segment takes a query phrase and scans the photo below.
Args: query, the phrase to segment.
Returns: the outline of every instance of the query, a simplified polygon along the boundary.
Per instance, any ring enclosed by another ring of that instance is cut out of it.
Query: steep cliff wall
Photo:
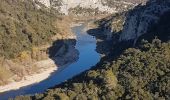
[[[135,10],[134,8],[132,12],[131,10],[126,19],[125,25],[124,23],[124,28],[121,34],[120,33],[120,37],[119,41],[121,41],[134,40],[134,44],[140,36],[148,32],[151,27],[157,23],[163,14],[167,12],[168,11],[170,11],[170,1],[168,0],[153,0],[149,1],[145,6],[138,5],[140,6],[135,7]]]

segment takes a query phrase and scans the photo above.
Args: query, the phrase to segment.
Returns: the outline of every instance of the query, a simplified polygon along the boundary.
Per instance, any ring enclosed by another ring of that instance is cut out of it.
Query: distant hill
[[[43,4],[48,7],[52,7],[58,10],[59,10],[59,12],[67,15],[68,14],[84,15],[88,14],[89,13],[93,15],[95,13],[93,12],[98,13],[104,13],[102,12],[109,13],[113,13],[123,11],[133,7],[137,4],[142,3],[143,3],[147,0],[134,0],[136,1],[132,0],[36,0],[34,1],[38,1],[42,3]],[[84,14],[85,12],[86,14]]]

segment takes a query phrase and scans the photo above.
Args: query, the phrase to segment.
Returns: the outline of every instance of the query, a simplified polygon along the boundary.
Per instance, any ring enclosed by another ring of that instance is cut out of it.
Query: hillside
[[[129,11],[112,15],[96,22],[98,26],[96,29],[90,29],[88,32],[99,40],[97,44],[98,45],[97,49],[101,49],[97,52],[101,52],[107,56],[103,57],[99,63],[91,69],[69,80],[46,91],[45,93],[37,94],[33,96],[20,96],[15,98],[15,100],[20,100],[24,99],[31,100],[99,100],[162,100],[169,100],[170,98],[170,43],[169,39],[170,35],[170,28],[169,30],[170,22],[167,20],[170,16],[169,10],[170,4],[169,0],[150,0],[144,5],[138,5],[133,9]],[[109,46],[105,47],[104,42],[109,43]],[[102,48],[99,48],[99,44]],[[106,53],[106,49],[108,49]]]
[[[33,2],[32,0],[1,0],[0,7],[0,85],[4,85],[12,81],[18,81],[22,80],[24,76],[43,71],[43,66],[35,64],[39,61],[45,60],[49,60],[48,48],[53,45],[52,44],[54,41],[72,38],[74,38],[69,29],[64,31],[62,29],[65,25],[60,13],[59,14],[56,10],[50,9],[41,4],[37,2]],[[63,44],[63,42],[61,42],[57,44],[58,46],[58,50]],[[54,66],[54,63],[45,67],[47,67]],[[60,28],[59,26],[59,22],[64,24],[60,24]],[[67,25],[69,28],[68,24]]]

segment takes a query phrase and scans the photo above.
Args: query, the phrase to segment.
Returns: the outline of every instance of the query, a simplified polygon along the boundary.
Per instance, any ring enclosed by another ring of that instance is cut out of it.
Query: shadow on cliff
[[[139,38],[137,43],[139,44],[139,42],[143,39],[145,39],[149,41],[149,42],[153,42],[152,41],[155,37],[159,39],[163,42],[166,42],[170,40],[170,19],[169,21],[170,15],[170,11],[168,11],[166,12],[159,17],[161,18],[157,21],[159,22],[151,26],[147,33],[147,34],[142,35],[140,38]]]
[[[59,67],[56,72],[55,71],[50,74],[48,78],[40,82],[37,83],[39,84],[34,83],[36,84],[29,85],[25,87],[22,87],[18,90],[11,90],[6,92],[0,93],[0,96],[2,100],[6,100],[9,96],[12,98],[13,98],[17,95],[25,95],[25,91],[28,94],[32,94],[39,93],[39,91],[45,91],[46,89],[46,85],[53,86],[59,83],[54,82],[58,79],[56,79],[56,74],[66,68],[68,66],[64,66],[62,65],[69,64],[74,62],[79,59],[78,58],[79,53],[77,49],[75,48],[76,42],[76,40],[74,39],[69,39],[65,40],[60,40],[54,41],[51,47],[49,47],[47,52],[49,56],[49,58],[53,60],[55,63],[56,67],[60,66]],[[63,67],[60,67],[61,66]]]
[[[75,47],[76,43],[76,40],[74,39],[68,39],[66,40],[58,40],[54,42],[53,43],[51,47],[49,49],[48,47],[48,52],[49,58],[53,60],[55,62],[56,66],[62,66],[68,63],[75,62],[78,58],[78,52]]]
[[[95,28],[97,29],[91,29],[87,31],[88,33],[89,34],[96,37],[97,41],[97,44],[96,51],[101,54],[105,55],[105,57],[101,59],[104,60],[111,61],[113,57],[115,58],[119,56],[126,48],[132,47],[132,43],[131,42],[133,41],[128,41],[118,42],[119,38],[119,36],[120,32],[116,33],[112,35],[111,39],[108,39],[107,41],[106,31],[104,31],[104,30],[100,28]]]
[[[97,43],[96,47],[96,51],[101,54],[106,55],[107,55],[110,50],[110,45],[112,45],[112,42],[109,40],[106,41],[105,38],[106,40],[107,36],[103,34],[103,30],[99,28],[95,28],[97,29],[91,29],[87,31],[88,34],[94,36],[96,38],[97,42],[96,45]]]
[[[127,25],[130,23],[129,20],[131,17],[128,16],[133,16],[134,14],[138,14],[138,12],[141,12],[145,10],[145,4],[144,6],[140,4],[139,5],[130,10],[129,11],[118,14],[112,15],[97,22],[98,28],[88,30],[87,32],[91,35],[96,37],[97,41],[97,52],[98,52],[105,55],[110,55],[107,57],[105,57],[105,59],[110,60],[116,59],[118,57],[128,48],[134,47],[132,48],[138,48],[138,47],[143,39],[148,40],[150,43],[156,37],[161,40],[161,41],[166,42],[170,40],[170,19],[169,21],[170,15],[170,10],[165,12],[160,16],[158,16],[158,19],[156,24],[151,24],[149,25],[151,26],[147,27],[147,32],[143,35],[140,36],[137,40],[137,42],[136,43],[135,40],[129,40],[119,41],[119,39],[123,29],[125,29],[125,25]],[[112,21],[118,16],[124,16],[125,18],[124,24],[122,30],[121,30],[117,32],[114,31],[110,28],[114,28],[112,26]],[[147,4],[151,4],[152,2],[151,0],[147,2]],[[110,35],[110,33],[113,35],[109,36],[110,39],[108,39],[108,32]],[[142,21],[142,20],[138,20],[137,18],[138,21]],[[128,28],[133,28],[133,26],[131,27]],[[138,26],[134,26],[136,27],[138,28]],[[135,43],[135,45],[134,46],[134,41]],[[140,22],[137,23],[140,24]],[[138,30],[137,29],[133,29],[136,30]],[[140,15],[139,18],[140,19]]]
[[[97,44],[96,51],[101,54],[105,55],[106,56],[102,59],[105,60],[113,60],[112,58],[114,57],[115,58],[120,55],[123,51],[125,49],[132,46],[131,41],[126,42],[128,41],[119,42],[119,36],[121,32],[121,30],[117,32],[116,33],[113,29],[112,31],[112,21],[116,19],[121,16],[126,16],[127,12],[121,12],[123,13],[119,13],[112,15],[100,20],[101,21],[96,22],[98,26],[98,27],[93,29],[89,29],[87,32],[88,34],[93,36],[96,37],[97,41]]]

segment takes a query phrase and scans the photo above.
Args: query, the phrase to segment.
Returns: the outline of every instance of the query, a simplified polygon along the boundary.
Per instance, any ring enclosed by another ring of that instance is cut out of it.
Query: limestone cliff
[[[169,11],[170,11],[170,1],[168,0],[150,0],[145,6],[141,6],[141,5],[136,6],[133,10],[129,12],[126,18],[126,19],[122,33],[120,35],[119,41],[123,41],[134,40],[134,45],[140,36],[146,33],[150,30],[153,25],[157,24],[163,14]]]

